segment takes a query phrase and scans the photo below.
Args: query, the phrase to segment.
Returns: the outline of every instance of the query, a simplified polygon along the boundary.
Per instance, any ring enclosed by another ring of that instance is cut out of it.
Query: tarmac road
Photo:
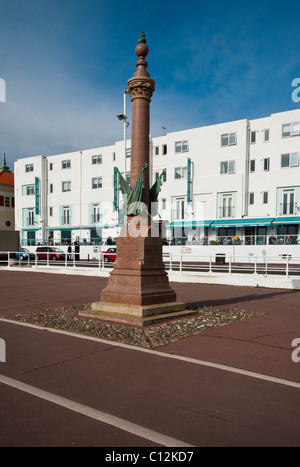
[[[214,330],[170,344],[153,351],[39,329],[0,320],[0,336],[6,343],[6,362],[0,363],[0,446],[60,446],[147,447],[153,450],[175,445],[184,451],[192,446],[300,446],[300,364],[292,361],[292,341],[300,336],[300,291],[173,283],[178,300],[222,307],[240,308],[263,312],[262,316]],[[28,272],[0,271],[1,296],[0,317],[50,307],[66,306],[99,300],[100,290],[107,284],[107,279]]]

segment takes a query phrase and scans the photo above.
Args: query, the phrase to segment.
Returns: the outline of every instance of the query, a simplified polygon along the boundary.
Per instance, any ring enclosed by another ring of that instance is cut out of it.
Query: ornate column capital
[[[131,97],[132,102],[134,99],[141,98],[145,99],[151,102],[151,98],[155,89],[155,82],[153,79],[146,77],[134,77],[128,80],[128,92],[129,92],[131,96]]]

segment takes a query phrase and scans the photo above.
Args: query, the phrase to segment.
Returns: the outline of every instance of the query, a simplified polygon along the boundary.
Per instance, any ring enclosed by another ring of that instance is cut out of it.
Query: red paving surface
[[[300,442],[300,389],[175,359],[170,359],[156,353],[150,354],[105,343],[101,343],[34,329],[0,321],[0,338],[5,339],[7,352],[6,363],[0,363],[0,374],[115,416],[195,446],[298,446]],[[300,336],[300,291],[175,283],[171,286],[176,290],[178,300],[188,303],[194,302],[226,308],[234,308],[262,312],[261,316],[198,335],[161,347],[159,352],[207,361],[300,383],[300,364],[292,361],[292,341]],[[0,446],[50,446],[159,447],[160,444],[100,422],[0,383]],[[87,277],[24,272],[0,271],[0,316],[83,303],[98,301],[100,290],[107,284],[107,279]]]

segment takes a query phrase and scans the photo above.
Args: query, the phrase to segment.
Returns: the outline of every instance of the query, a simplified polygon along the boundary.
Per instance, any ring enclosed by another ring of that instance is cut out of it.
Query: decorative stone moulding
[[[130,93],[132,102],[135,98],[141,98],[149,100],[151,103],[151,98],[155,89],[155,81],[150,78],[146,78],[140,77],[138,78],[131,78],[128,82],[128,92]]]

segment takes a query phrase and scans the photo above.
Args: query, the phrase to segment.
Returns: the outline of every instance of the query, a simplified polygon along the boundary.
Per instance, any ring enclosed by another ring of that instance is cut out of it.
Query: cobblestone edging
[[[88,310],[91,305],[80,305],[73,307],[66,307],[59,309],[47,309],[36,312],[20,314],[6,317],[8,319],[28,323],[47,328],[52,328],[122,343],[152,349],[165,345],[169,343],[237,322],[257,317],[262,314],[244,310],[230,309],[221,309],[214,307],[200,307],[195,303],[186,305],[187,309],[195,310],[195,314],[185,318],[175,319],[170,321],[148,326],[143,328],[136,326],[110,322],[106,322],[78,316],[78,312],[84,310]]]

